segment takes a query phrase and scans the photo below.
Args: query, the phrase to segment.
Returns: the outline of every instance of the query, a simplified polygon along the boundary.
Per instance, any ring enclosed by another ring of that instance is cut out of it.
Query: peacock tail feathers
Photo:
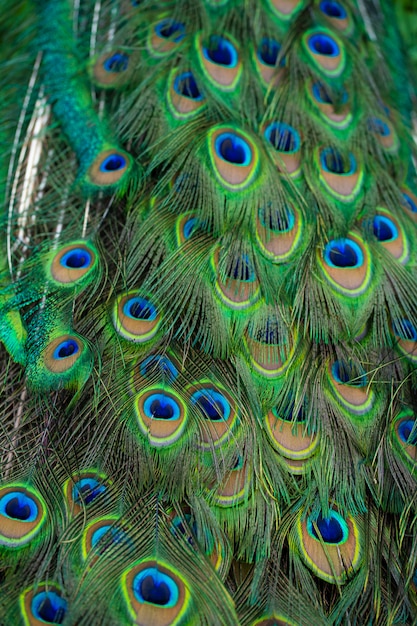
[[[413,25],[403,34],[407,3],[399,10],[383,0],[208,0],[153,3],[149,0],[20,0],[12,6],[2,2],[0,86],[2,90],[0,184],[2,201],[0,251],[1,426],[0,431],[0,624],[252,626],[412,625],[417,623],[416,426],[417,302],[417,178],[415,169],[413,51],[408,44]]]

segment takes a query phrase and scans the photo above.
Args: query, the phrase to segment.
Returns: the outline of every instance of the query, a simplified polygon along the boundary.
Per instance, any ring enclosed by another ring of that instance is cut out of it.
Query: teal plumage
[[[417,625],[416,426],[417,302],[417,178],[415,168],[413,70],[390,2],[382,0],[183,0],[154,3],[150,0],[21,0],[12,7],[3,1],[0,83],[3,97],[0,119],[1,160],[0,321],[2,392],[0,399],[0,624],[28,625],[255,626]]]

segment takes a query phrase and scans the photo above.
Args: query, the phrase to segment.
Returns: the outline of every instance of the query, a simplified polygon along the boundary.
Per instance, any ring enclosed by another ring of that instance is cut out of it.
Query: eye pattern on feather
[[[345,624],[412,624],[416,619],[417,530],[416,526],[417,192],[413,138],[411,47],[400,37],[393,3],[368,0],[207,0],[152,3],[146,0],[37,0],[36,10],[25,2],[5,3],[0,40],[1,142],[0,299],[0,623],[171,626],[341,626]]]

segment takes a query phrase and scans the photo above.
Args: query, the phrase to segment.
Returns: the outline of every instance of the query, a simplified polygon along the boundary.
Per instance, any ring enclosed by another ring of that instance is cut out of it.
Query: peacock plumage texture
[[[0,626],[128,626],[410,626],[417,624],[417,192],[413,74],[391,0],[16,0],[1,0],[1,109],[0,370]]]

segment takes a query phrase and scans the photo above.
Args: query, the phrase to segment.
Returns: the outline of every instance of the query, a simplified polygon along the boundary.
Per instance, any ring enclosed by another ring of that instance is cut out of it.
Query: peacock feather
[[[1,3],[0,187],[2,202],[0,241],[0,625],[155,626],[411,626],[417,624],[417,192],[414,73],[416,12],[406,0],[398,10],[387,0],[19,0]]]

